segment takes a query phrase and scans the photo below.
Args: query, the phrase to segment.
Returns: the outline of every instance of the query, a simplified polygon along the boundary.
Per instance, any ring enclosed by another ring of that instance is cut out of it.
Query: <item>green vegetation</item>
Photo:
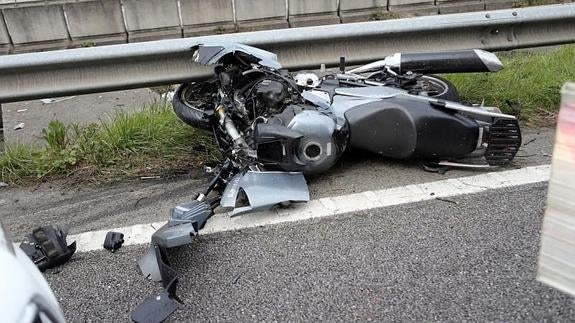
[[[456,85],[460,93],[462,100],[475,103],[485,101],[486,106],[496,106],[508,113],[518,114],[521,119],[531,124],[539,125],[553,123],[560,105],[560,88],[566,81],[575,81],[575,46],[565,46],[551,51],[530,52],[524,51],[510,53],[505,53],[498,55],[504,63],[504,69],[496,73],[452,74],[444,76]]]
[[[384,8],[380,8],[373,12],[369,20],[376,21],[384,20],[399,19],[400,17],[401,16],[397,13],[388,11]]]
[[[88,40],[89,41],[85,41],[79,46],[82,47],[92,47],[96,46],[96,43],[94,41]]]
[[[226,29],[222,26],[219,26],[215,29],[215,33],[218,34],[222,34],[226,33]]]
[[[154,103],[133,114],[118,113],[108,119],[82,127],[76,124],[66,126],[58,120],[53,120],[42,133],[47,145],[41,148],[20,144],[6,147],[6,152],[0,155],[0,181],[14,182],[58,176],[70,176],[76,174],[98,181],[111,181],[127,177],[168,175],[188,169],[218,158],[218,154],[213,144],[211,134],[194,129],[180,121],[175,115],[168,103],[163,101]]]

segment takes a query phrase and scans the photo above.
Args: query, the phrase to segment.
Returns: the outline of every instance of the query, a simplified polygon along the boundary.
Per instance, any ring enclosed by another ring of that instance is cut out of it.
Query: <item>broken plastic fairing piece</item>
[[[62,265],[70,259],[76,250],[76,241],[67,246],[66,238],[67,234],[67,230],[57,226],[44,226],[35,228],[32,233],[26,236],[20,246],[20,247],[32,261],[36,264],[40,271]]]
[[[222,59],[228,55],[237,55],[241,57],[244,62],[254,63],[274,69],[281,69],[281,64],[278,62],[276,54],[257,48],[245,45],[233,43],[220,44],[207,44],[197,44],[191,48],[194,52],[193,57],[194,61],[203,65],[212,65],[221,63]]]
[[[124,242],[123,238],[124,236],[122,233],[110,231],[106,235],[104,243],[103,242],[103,247],[113,253],[114,252],[120,248]]]
[[[152,235],[151,244],[148,252],[137,262],[143,275],[155,281],[162,281],[159,262],[161,261],[157,258],[156,247],[167,248],[171,248],[192,243],[193,236],[197,235],[198,231],[212,214],[212,207],[207,202],[195,200],[190,202],[182,204],[170,210],[170,216],[169,221]]]
[[[167,223],[155,232],[152,237],[152,243],[157,244],[163,247],[170,248],[187,244],[192,243],[192,237],[196,235],[199,229],[212,214],[212,207],[206,202],[195,200],[190,202],[179,205],[170,210],[170,217]]]
[[[131,318],[133,322],[139,323],[162,322],[176,310],[177,304],[171,297],[170,299],[168,292],[162,290],[162,292],[148,296],[143,303],[140,304],[132,313]]]
[[[213,210],[220,199],[214,199],[210,200],[205,197],[212,192],[221,180],[221,178],[226,176],[233,165],[228,160],[222,164],[217,174],[211,181],[206,189],[203,193],[198,195],[196,199],[190,202],[182,204],[170,210],[170,217],[168,223],[163,226],[155,232],[152,236],[150,247],[148,251],[143,257],[138,260],[139,267],[143,275],[155,281],[163,280],[160,270],[160,265],[163,259],[157,259],[158,253],[155,251],[160,247],[162,250],[191,243],[193,236],[197,235],[199,229],[203,227],[208,218],[213,214]]]
[[[158,267],[158,273],[163,284],[164,289],[162,292],[154,294],[146,298],[132,313],[131,317],[134,322],[162,322],[170,315],[174,312],[177,306],[176,301],[183,303],[176,294],[176,292],[178,281],[178,274],[170,265],[168,261],[165,248],[154,246],[150,249],[154,254],[154,258]]]
[[[220,203],[222,207],[233,208],[232,215],[233,216],[248,212],[252,212],[266,210],[287,202],[305,202],[309,201],[309,191],[304,177],[301,172],[260,172],[248,171],[234,176],[225,189]],[[248,205],[238,205],[237,203],[240,192],[244,192],[247,198]]]

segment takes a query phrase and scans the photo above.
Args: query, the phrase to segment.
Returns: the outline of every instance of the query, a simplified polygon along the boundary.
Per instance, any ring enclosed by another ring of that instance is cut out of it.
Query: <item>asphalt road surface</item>
[[[575,299],[535,281],[536,259],[539,247],[539,236],[547,184],[536,184],[453,198],[458,204],[436,200],[345,215],[337,217],[203,236],[192,245],[174,250],[170,256],[181,277],[178,293],[185,303],[178,308],[168,321],[403,321],[571,321],[575,320]],[[160,289],[160,285],[142,279],[134,262],[145,250],[145,246],[129,246],[121,249],[114,254],[104,251],[77,254],[71,262],[60,268],[47,271],[45,275],[63,307],[69,321],[128,321],[131,310],[148,295]]]
[[[191,245],[173,250],[169,256],[181,276],[178,294],[184,301],[168,321],[406,321],[575,321],[575,299],[535,281],[540,229],[545,204],[546,182],[453,197],[450,201],[433,200],[325,218],[201,236]],[[31,187],[0,188],[0,216],[16,241],[37,225],[50,223],[70,226],[71,233],[77,233],[166,220],[169,208],[188,200],[192,194],[205,184],[206,176],[195,172],[181,178],[131,182],[109,186],[70,187],[58,181]],[[114,254],[104,251],[77,253],[66,265],[46,271],[45,276],[54,290],[69,322],[89,321],[108,322],[129,321],[130,312],[150,294],[160,290],[160,285],[144,279],[137,270],[136,261],[146,250],[146,245],[124,246]],[[442,175],[422,171],[416,164],[391,161],[353,151],[328,173],[309,180],[312,199],[482,174],[476,171],[453,170]],[[513,165],[503,170],[551,163],[553,129],[526,129],[522,148]]]

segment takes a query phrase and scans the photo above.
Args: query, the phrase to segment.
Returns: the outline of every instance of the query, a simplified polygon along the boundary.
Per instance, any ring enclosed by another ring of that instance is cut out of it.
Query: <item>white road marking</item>
[[[207,223],[200,234],[210,234],[219,232],[243,229],[331,216],[391,206],[481,192],[488,190],[522,185],[548,181],[550,177],[551,165],[541,165],[514,170],[486,173],[479,175],[404,186],[375,191],[371,191],[339,196],[322,198],[303,204],[294,205],[288,208],[245,215],[232,218],[226,213],[214,215]],[[127,227],[88,232],[69,236],[68,241],[77,240],[77,252],[84,252],[102,249],[103,242],[108,231],[115,231],[124,233],[125,245],[132,245],[149,243],[153,233],[166,222],[164,221],[147,224],[140,224]]]

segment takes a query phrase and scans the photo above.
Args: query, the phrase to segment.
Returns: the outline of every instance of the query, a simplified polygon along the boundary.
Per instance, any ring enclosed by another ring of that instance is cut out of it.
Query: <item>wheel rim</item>
[[[423,75],[420,79],[425,81],[427,84],[431,85],[431,89],[429,90],[421,88],[425,91],[420,95],[425,95],[431,97],[436,97],[444,95],[447,93],[449,88],[447,84],[443,81],[439,79]],[[432,95],[428,95],[426,94],[432,91],[436,92]]]

